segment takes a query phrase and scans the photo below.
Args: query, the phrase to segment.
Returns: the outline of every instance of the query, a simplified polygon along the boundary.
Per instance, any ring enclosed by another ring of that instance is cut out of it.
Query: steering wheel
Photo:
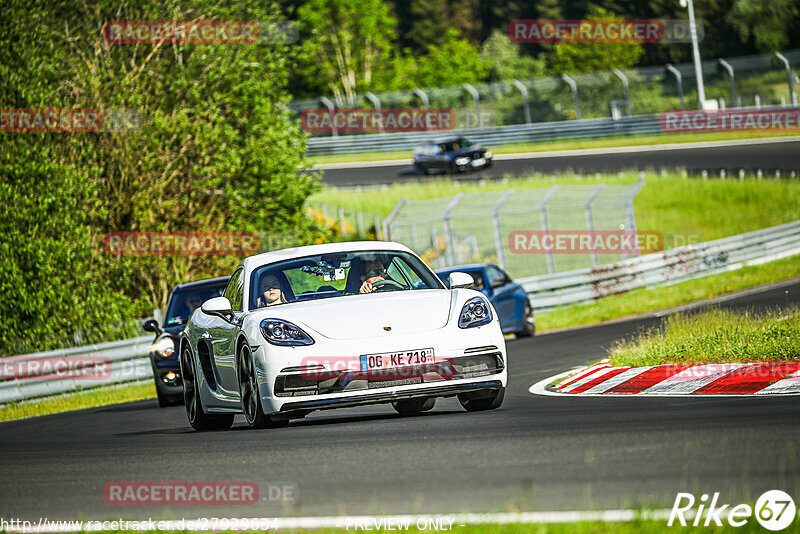
[[[401,289],[406,289],[401,284],[393,280],[387,279],[383,280],[379,280],[373,283],[372,282],[372,286],[376,291],[380,291],[384,288],[383,290]]]

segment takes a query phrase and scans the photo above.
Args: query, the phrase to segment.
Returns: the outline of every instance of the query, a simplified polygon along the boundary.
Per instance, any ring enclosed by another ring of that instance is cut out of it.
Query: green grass
[[[156,398],[155,385],[151,382],[144,384],[137,384],[100,388],[83,391],[74,394],[57,396],[46,398],[40,400],[11,403],[0,406],[0,421],[5,421],[27,417],[57,413],[133,401],[152,398]]]
[[[592,303],[566,306],[536,315],[537,331],[543,331],[594,324],[604,321],[681,305],[761,285],[800,277],[800,255],[787,258],[761,265],[744,267],[738,270],[683,282],[669,286],[635,290],[622,294],[601,299]]]
[[[494,154],[507,154],[516,153],[583,149],[632,146],[644,146],[660,144],[732,140],[756,138],[794,136],[797,132],[714,132],[712,133],[680,134],[669,134],[628,137],[617,137],[594,140],[568,140],[507,145],[499,147],[489,147]],[[413,156],[410,150],[403,151],[379,152],[356,154],[327,155],[309,156],[308,160],[310,164],[340,163],[347,162],[365,162],[404,159],[409,159]]]
[[[716,308],[694,314],[678,313],[668,317],[662,327],[638,334],[630,339],[617,342],[611,350],[611,364],[618,366],[644,366],[666,364],[748,363],[755,362],[797,362],[800,358],[800,310],[773,310],[763,314],[756,314],[748,311],[738,312]]]
[[[706,179],[685,177],[680,173],[661,174],[649,172],[644,174],[647,183],[633,202],[639,231],[660,231],[664,236],[664,248],[671,248],[692,242],[705,241],[777,225],[800,219],[800,181],[749,178],[743,179]],[[394,184],[385,188],[360,191],[325,189],[311,197],[310,202],[326,204],[386,216],[400,199],[421,200],[449,197],[459,192],[486,192],[519,189],[547,188],[553,185],[634,184],[639,178],[638,171],[617,174],[585,175],[564,174],[544,176],[538,175],[483,182],[458,183],[447,179]]]

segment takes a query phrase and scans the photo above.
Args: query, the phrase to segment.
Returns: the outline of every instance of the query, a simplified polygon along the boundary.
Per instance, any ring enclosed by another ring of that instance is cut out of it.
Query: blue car
[[[520,337],[529,337],[535,334],[535,321],[527,295],[523,288],[512,280],[503,270],[494,264],[486,263],[467,264],[434,271],[448,288],[448,275],[453,272],[463,272],[472,276],[475,282],[472,288],[483,293],[488,297],[498,314],[503,333],[513,333]]]
[[[164,325],[160,325],[155,319],[149,319],[143,323],[144,330],[155,333],[156,337],[149,353],[155,382],[159,406],[164,407],[183,403],[183,389],[177,348],[180,335],[193,311],[207,300],[222,295],[230,277],[221,277],[177,285],[170,295]]]

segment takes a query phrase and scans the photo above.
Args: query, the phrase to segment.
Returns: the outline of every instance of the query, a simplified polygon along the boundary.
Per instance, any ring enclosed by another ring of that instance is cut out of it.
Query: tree
[[[493,81],[520,79],[526,79],[543,76],[545,68],[544,61],[527,56],[520,55],[520,49],[518,44],[512,43],[506,32],[496,29],[489,38],[483,44],[479,55],[489,67],[488,80]]]
[[[304,35],[301,53],[301,63],[302,75],[311,86],[316,78],[333,94],[340,103],[353,103],[357,93],[372,89],[375,70],[387,65],[391,52],[391,43],[397,21],[391,16],[388,5],[381,0],[365,0],[357,3],[346,0],[310,0],[297,11]]]
[[[417,81],[419,87],[436,87],[458,85],[465,83],[476,83],[484,81],[488,72],[489,66],[486,61],[481,58],[478,48],[460,37],[456,30],[451,29],[447,32],[445,44],[440,47],[430,46],[427,55],[418,59],[418,70]]]
[[[727,19],[741,35],[744,40],[752,39],[759,51],[764,52],[780,51],[789,43],[788,30],[798,23],[797,18],[800,12],[796,0],[735,0]]]

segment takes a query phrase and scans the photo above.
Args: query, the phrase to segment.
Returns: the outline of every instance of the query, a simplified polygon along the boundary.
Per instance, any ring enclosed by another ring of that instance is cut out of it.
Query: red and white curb
[[[639,367],[612,367],[607,359],[587,367],[562,373],[534,384],[529,390],[532,394],[547,395],[578,395],[582,396],[605,395],[650,395],[663,396],[686,395],[755,395],[800,394],[800,362],[772,363],[681,365],[676,364]],[[553,387],[549,387],[554,381],[567,377]]]

